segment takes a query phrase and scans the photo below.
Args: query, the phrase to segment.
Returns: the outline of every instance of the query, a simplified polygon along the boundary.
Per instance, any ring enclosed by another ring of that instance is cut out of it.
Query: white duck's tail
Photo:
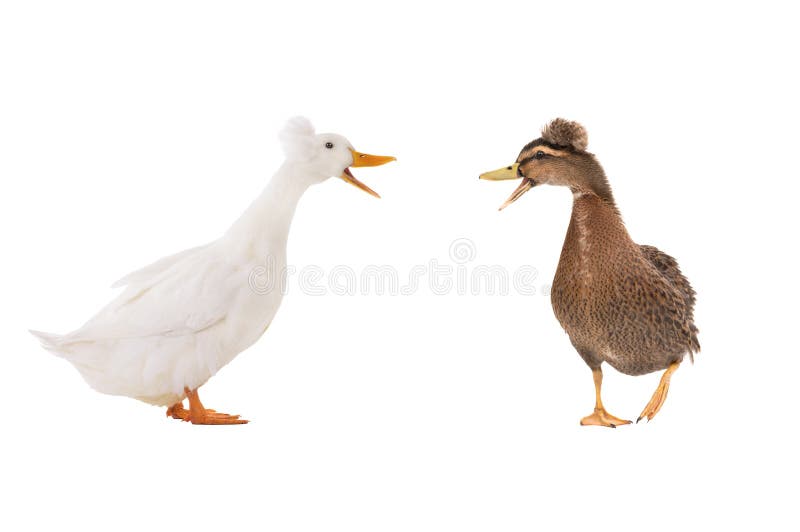
[[[65,342],[65,336],[36,330],[29,330],[30,333],[38,339],[43,347],[48,350],[58,352]]]
[[[75,337],[74,333],[63,335],[34,330],[28,331],[39,340],[43,348],[62,358],[65,358],[74,364],[87,362],[86,357],[82,356],[81,349],[75,349],[81,345],[81,339]]]
[[[33,330],[28,331],[41,342],[42,347],[56,355],[65,359],[73,365],[87,382],[95,389],[103,393],[120,394],[108,385],[109,380],[107,362],[107,358],[98,355],[102,351],[102,347],[97,347],[94,341],[77,338],[75,333],[61,335]]]

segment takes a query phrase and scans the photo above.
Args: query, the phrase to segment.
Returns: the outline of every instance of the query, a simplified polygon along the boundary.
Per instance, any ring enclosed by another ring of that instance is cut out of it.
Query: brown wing
[[[697,337],[698,330],[693,321],[693,313],[696,297],[696,293],[685,276],[681,272],[677,262],[674,258],[653,246],[645,245],[639,245],[640,250],[645,257],[659,272],[667,281],[681,293],[685,302],[685,310],[691,332],[691,351],[700,351],[700,346]]]

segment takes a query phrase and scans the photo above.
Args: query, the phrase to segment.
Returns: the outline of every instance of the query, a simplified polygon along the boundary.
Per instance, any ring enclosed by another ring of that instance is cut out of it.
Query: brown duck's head
[[[523,147],[515,163],[497,170],[481,174],[479,178],[487,180],[499,180],[522,179],[521,183],[499,210],[501,210],[518,199],[526,192],[537,185],[544,184],[567,186],[575,192],[584,192],[593,193],[613,203],[613,198],[602,168],[593,155],[587,151],[588,136],[584,127],[578,123],[557,118],[544,127],[540,138],[534,140]]]

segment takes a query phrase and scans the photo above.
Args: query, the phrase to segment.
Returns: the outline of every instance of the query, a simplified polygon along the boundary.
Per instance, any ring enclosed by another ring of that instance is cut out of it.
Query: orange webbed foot
[[[595,407],[592,414],[581,419],[580,424],[585,425],[605,426],[606,427],[615,428],[620,425],[632,424],[632,421],[618,418],[608,413],[605,409],[601,400],[602,370],[598,367],[592,369],[594,383],[596,396]]]
[[[621,425],[631,424],[632,421],[619,418],[610,414],[602,408],[595,408],[594,413],[581,419],[580,424],[585,426],[586,425],[604,426],[606,427],[615,428]]]
[[[200,401],[197,390],[190,390],[186,387],[185,392],[189,401],[190,408],[188,410],[184,408],[182,402],[177,403],[171,406],[167,410],[167,416],[194,424],[201,425],[218,425],[247,424],[249,420],[241,419],[239,415],[232,415],[216,412],[215,410],[205,408]]]
[[[207,425],[219,425],[242,424],[247,424],[249,420],[241,419],[239,415],[231,415],[222,413],[218,413],[213,410],[205,410],[198,415],[191,415],[189,420],[192,424]]]
[[[658,386],[650,400],[637,419],[637,423],[646,417],[648,422],[658,413],[666,400],[669,388],[670,381],[672,373],[677,370],[680,364],[678,361],[669,366],[662,376]]]
[[[189,411],[184,408],[182,403],[177,403],[167,408],[166,416],[188,422],[189,420]]]

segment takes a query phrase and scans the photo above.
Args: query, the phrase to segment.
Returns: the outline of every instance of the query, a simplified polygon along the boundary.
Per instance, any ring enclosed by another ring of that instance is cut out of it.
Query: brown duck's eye
[[[334,146],[335,145],[331,142],[326,142],[325,147],[328,149],[332,149]]]
[[[537,151],[534,156],[535,159],[541,159],[545,157],[545,153],[542,151]]]

